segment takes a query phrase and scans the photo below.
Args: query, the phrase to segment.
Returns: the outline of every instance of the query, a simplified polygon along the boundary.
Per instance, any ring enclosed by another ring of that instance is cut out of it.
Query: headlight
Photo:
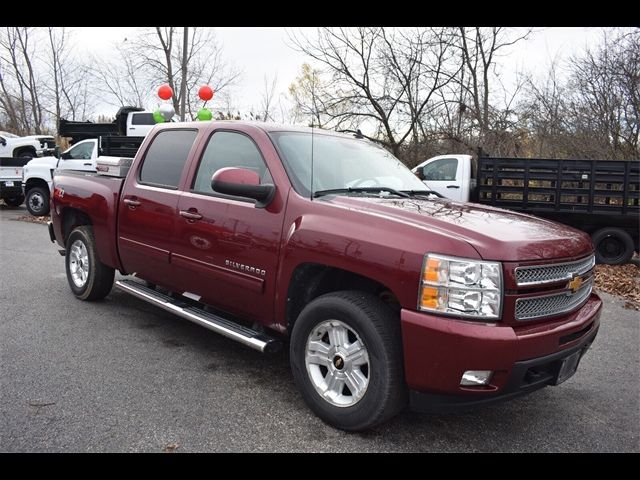
[[[501,317],[502,294],[502,270],[500,262],[489,262],[445,256],[434,254],[427,254],[424,259],[418,303],[419,310],[458,316],[473,317],[485,320],[497,320]]]

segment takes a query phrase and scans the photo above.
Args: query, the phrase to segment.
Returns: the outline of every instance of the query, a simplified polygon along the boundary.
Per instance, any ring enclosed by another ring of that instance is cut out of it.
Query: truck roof
[[[353,134],[348,134],[336,132],[331,130],[327,130],[316,127],[313,128],[309,127],[295,125],[274,123],[270,123],[255,121],[229,120],[215,120],[217,121],[202,122],[198,121],[167,123],[160,124],[160,129],[174,129],[194,127],[200,128],[204,127],[209,130],[212,130],[226,126],[232,125],[237,126],[251,126],[262,130],[268,133],[282,131],[292,132],[309,133],[327,135],[345,138],[353,138]]]

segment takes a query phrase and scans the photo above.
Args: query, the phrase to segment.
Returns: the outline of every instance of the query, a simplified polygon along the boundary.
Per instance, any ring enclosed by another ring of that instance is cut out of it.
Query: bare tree
[[[381,144],[397,155],[409,139],[413,145],[428,135],[429,115],[436,106],[437,100],[434,94],[452,80],[456,72],[455,68],[451,69],[452,44],[454,39],[451,29],[443,28],[415,29],[392,29],[376,28],[336,29],[322,28],[317,31],[316,38],[290,35],[295,47],[319,62],[328,78],[326,82],[316,82],[314,77],[306,80],[307,87],[316,87],[318,83],[321,88],[309,95],[294,97],[300,110],[300,100],[313,100],[313,104],[306,104],[307,111],[315,111],[318,119],[323,117],[329,119],[323,123],[337,129],[354,130],[364,125],[372,126],[375,133],[367,137]]]
[[[499,93],[499,83],[496,71],[499,56],[507,49],[530,36],[532,29],[528,29],[519,34],[515,34],[509,29],[501,27],[475,27],[471,29],[464,27],[458,27],[457,42],[463,68],[460,71],[457,83],[460,90],[458,111],[460,115],[459,122],[463,121],[465,115],[473,120],[478,145],[485,146],[488,139],[488,135],[493,128],[495,108],[492,103],[492,95]],[[499,125],[496,131],[500,131]]]
[[[144,31],[125,47],[128,53],[144,73],[148,84],[168,83],[174,92],[172,100],[175,111],[179,113],[182,100],[182,83],[185,82],[185,108],[191,117],[195,116],[199,100],[196,94],[197,88],[203,84],[208,84],[217,92],[223,91],[233,85],[239,78],[241,72],[223,59],[222,47],[216,40],[212,29],[191,26],[186,51],[184,51],[184,44],[178,40],[180,32],[177,27],[156,27]],[[179,69],[185,75],[178,75]]]
[[[73,51],[68,30],[64,28],[47,27],[47,37],[49,52],[44,61],[47,68],[46,77],[52,80],[43,85],[44,89],[49,95],[53,104],[53,109],[46,107],[47,112],[52,113],[56,122],[63,117],[69,118],[73,120],[86,118],[93,113],[94,100],[88,86],[91,80],[91,70],[83,59],[76,56]]]
[[[93,58],[94,67],[91,72],[106,102],[118,106],[133,106],[144,107],[148,99],[150,90],[140,61],[132,55],[131,50],[121,46],[117,46],[118,60],[104,61]]]
[[[569,62],[570,76],[568,86],[571,93],[568,106],[570,115],[574,118],[571,132],[581,148],[583,156],[595,154],[604,158],[639,158],[638,138],[640,123],[640,29],[636,29],[613,37],[605,32],[602,42],[597,47],[587,50],[581,55],[573,56]]]
[[[263,81],[263,86],[264,88],[261,94],[260,111],[260,116],[263,122],[274,121],[274,117],[273,117],[276,99],[277,75],[276,75],[270,80],[265,73]]]
[[[26,132],[33,129],[36,134],[41,134],[43,125],[43,110],[38,89],[39,81],[34,67],[35,57],[35,48],[32,41],[34,34],[33,28],[23,27],[6,27],[0,39],[0,47],[2,51],[0,58],[4,64],[10,67],[2,73],[2,88],[6,95],[6,99],[3,103],[12,104],[15,115],[16,129],[21,132]]]

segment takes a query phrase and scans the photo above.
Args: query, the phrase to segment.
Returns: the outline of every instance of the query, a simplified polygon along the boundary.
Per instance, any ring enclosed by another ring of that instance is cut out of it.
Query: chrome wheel
[[[69,253],[69,268],[71,275],[71,277],[76,287],[81,288],[85,285],[89,275],[89,262],[87,249],[84,243],[80,240],[77,240],[72,243]]]
[[[370,377],[369,359],[366,347],[357,333],[349,326],[338,320],[330,320],[318,324],[311,332],[306,342],[305,357],[306,370],[316,391],[328,402],[339,407],[349,407],[355,405],[366,393]]]

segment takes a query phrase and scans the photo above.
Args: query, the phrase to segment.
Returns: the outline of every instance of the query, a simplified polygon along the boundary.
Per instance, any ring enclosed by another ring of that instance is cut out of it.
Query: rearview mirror
[[[247,198],[256,200],[255,206],[259,208],[264,208],[270,203],[274,196],[276,190],[274,185],[266,184],[261,186],[259,174],[249,169],[233,167],[227,167],[218,170],[212,177],[211,186],[214,192],[222,194]]]

